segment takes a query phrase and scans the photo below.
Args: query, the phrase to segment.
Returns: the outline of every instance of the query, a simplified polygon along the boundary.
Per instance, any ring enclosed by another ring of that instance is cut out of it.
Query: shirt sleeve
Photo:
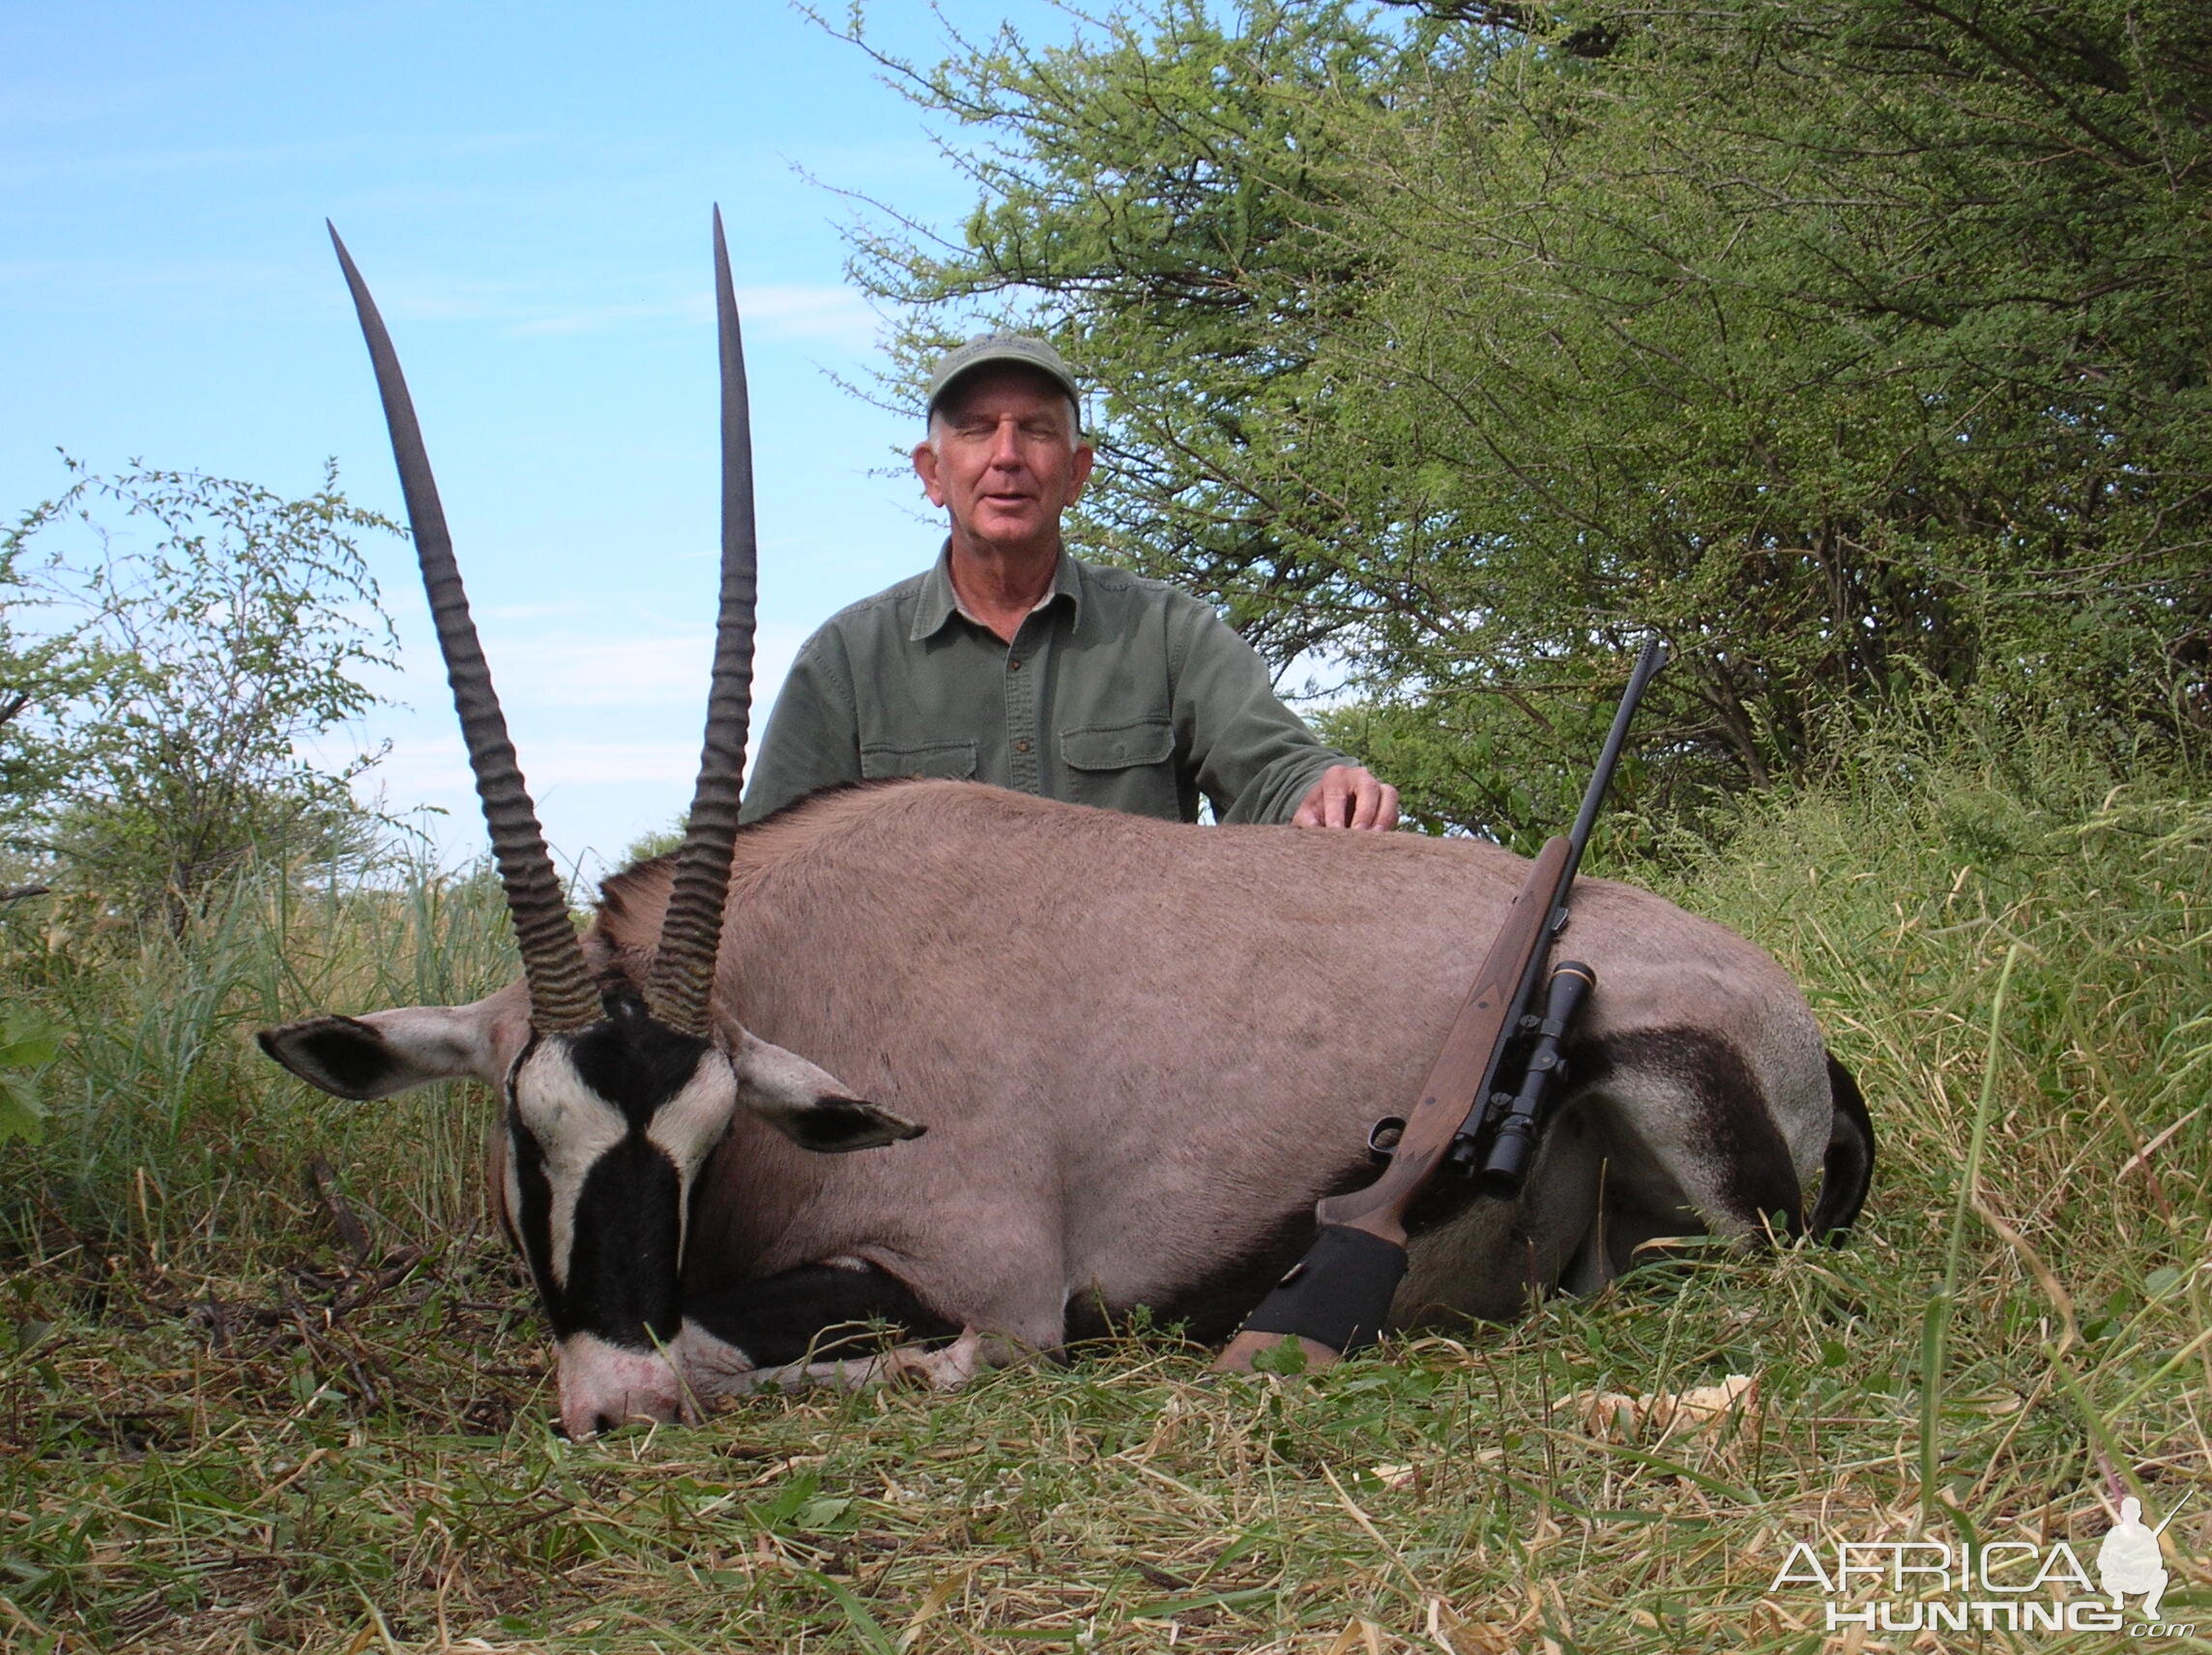
[[[802,645],[780,690],[755,756],[741,811],[741,823],[758,821],[823,788],[861,780],[859,747],[859,718],[841,639],[827,626]]]
[[[1189,760],[1199,788],[1211,802],[1218,823],[1287,824],[1316,780],[1327,767],[1356,762],[1324,744],[1275,694],[1264,660],[1209,606],[1190,598],[1180,662],[1174,675],[1179,735],[1187,732]]]

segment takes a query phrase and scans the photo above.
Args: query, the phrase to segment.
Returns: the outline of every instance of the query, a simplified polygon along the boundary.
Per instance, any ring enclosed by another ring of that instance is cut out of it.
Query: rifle
[[[1541,1016],[1530,1013],[1554,941],[1568,921],[1570,889],[1638,704],[1668,657],[1664,644],[1654,639],[1640,653],[1571,833],[1547,840],[1508,912],[1415,1105],[1405,1119],[1385,1118],[1370,1133],[1370,1147],[1383,1153],[1382,1139],[1397,1129],[1382,1176],[1368,1188],[1317,1203],[1319,1233],[1310,1250],[1278,1283],[1212,1366],[1215,1372],[1249,1372],[1258,1353],[1295,1336],[1311,1368],[1327,1367],[1344,1352],[1375,1343],[1408,1262],[1406,1217],[1414,1201],[1446,1166],[1467,1174],[1480,1157],[1479,1193],[1508,1200],[1518,1195],[1553,1092],[1564,1072],[1558,1046],[1596,978],[1590,966],[1564,960],[1551,976]],[[1517,1089],[1499,1086],[1512,1049],[1532,1035]]]

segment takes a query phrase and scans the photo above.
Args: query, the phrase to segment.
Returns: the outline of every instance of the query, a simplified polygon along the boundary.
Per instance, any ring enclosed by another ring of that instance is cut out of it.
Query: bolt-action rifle
[[[1364,1190],[1324,1199],[1316,1206],[1320,1230],[1313,1246],[1261,1304],[1214,1364],[1216,1372],[1250,1372],[1255,1355],[1295,1336],[1311,1368],[1327,1366],[1343,1353],[1375,1342],[1407,1263],[1407,1212],[1433,1179],[1445,1172],[1473,1176],[1482,1195],[1516,1198],[1564,1068],[1559,1047],[1596,977],[1588,965],[1563,960],[1545,985],[1542,1011],[1533,1009],[1555,940],[1569,920],[1569,892],[1638,703],[1668,657],[1664,644],[1653,640],[1641,653],[1571,832],[1545,843],[1486,957],[1417,1103],[1407,1117],[1379,1121],[1369,1145],[1389,1157],[1381,1178]]]

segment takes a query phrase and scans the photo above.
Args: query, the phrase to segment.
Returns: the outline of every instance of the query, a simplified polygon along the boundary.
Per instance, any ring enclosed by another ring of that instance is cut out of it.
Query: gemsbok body
[[[1369,1128],[1415,1093],[1527,867],[1505,849],[1470,840],[1168,824],[944,780],[864,785],[819,795],[742,831],[734,825],[750,682],[751,513],[736,311],[716,218],[725,448],[723,604],[700,787],[684,849],[608,879],[590,932],[574,935],[489,689],[396,362],[358,274],[345,262],[378,370],[417,539],[524,955],[525,979],[476,1004],[317,1017],[262,1034],[268,1053],[308,1081],[346,1097],[381,1097],[429,1080],[474,1075],[501,1093],[505,1124],[494,1201],[530,1264],[558,1342],[561,1418],[570,1434],[692,1414],[698,1401],[785,1375],[906,1367],[951,1383],[980,1363],[1057,1347],[1142,1305],[1204,1341],[1225,1337],[1312,1239],[1315,1200],[1372,1179]],[[1545,1287],[1597,1288],[1659,1234],[1836,1235],[1854,1219],[1871,1179],[1873,1130],[1852,1081],[1828,1056],[1804,998],[1772,960],[1737,935],[1623,884],[1580,882],[1570,938],[1598,981],[1568,1055],[1571,1082],[1517,1201],[1480,1199],[1465,1184],[1424,1197],[1391,1322],[1515,1315]],[[863,1361],[888,1330],[908,1348]]]

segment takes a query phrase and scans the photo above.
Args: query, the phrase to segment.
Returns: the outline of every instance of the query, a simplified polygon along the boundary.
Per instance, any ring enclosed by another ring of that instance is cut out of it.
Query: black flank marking
[[[868,1355],[890,1343],[942,1343],[958,1337],[961,1326],[928,1309],[903,1281],[880,1269],[816,1264],[747,1282],[684,1301],[684,1315],[716,1336],[741,1349],[760,1367],[776,1367],[795,1362]]]
[[[1572,1037],[1562,1044],[1566,1089],[1554,1100],[1554,1112],[1568,1099],[1601,1087],[1623,1068],[1658,1068],[1683,1083],[1697,1100],[1707,1131],[1703,1147],[1721,1169],[1721,1199],[1729,1211],[1756,1227],[1777,1212],[1785,1214],[1788,1234],[1799,1234],[1803,1222],[1803,1193],[1787,1147],[1773,1122],[1766,1098],[1742,1055],[1732,1044],[1699,1028],[1669,1028],[1603,1038]],[[1416,1236],[1454,1221],[1473,1204],[1479,1193],[1472,1179],[1446,1175],[1435,1178],[1408,1212],[1408,1232]]]
[[[1187,1338],[1208,1346],[1227,1341],[1275,1284],[1310,1249],[1318,1230],[1312,1204],[1323,1198],[1366,1188],[1380,1174],[1361,1146],[1354,1146],[1337,1176],[1314,1196],[1266,1219],[1252,1236],[1213,1270],[1197,1281],[1177,1288],[1150,1308],[1156,1325],[1183,1324]],[[1070,1342],[1106,1336],[1114,1320],[1135,1307],[1102,1305],[1094,1292],[1073,1295],[1066,1305],[1066,1339]]]
[[[1602,1044],[1613,1067],[1653,1067],[1683,1083],[1698,1102],[1705,1130],[1703,1147],[1719,1171],[1719,1201],[1731,1215],[1756,1227],[1780,1212],[1787,1235],[1802,1234],[1804,1221],[1803,1191],[1786,1144],[1773,1120],[1768,1101],[1741,1052],[1732,1043],[1701,1029],[1683,1027],[1643,1031],[1608,1037]],[[1575,1071],[1578,1084],[1603,1077],[1586,1069]]]
[[[1871,1187],[1876,1143],[1872,1119],[1854,1078],[1830,1053],[1825,1057],[1835,1114],[1824,1157],[1821,1187],[1809,1227],[1812,1234],[1835,1246],[1844,1245],[1848,1229],[1857,1219]]]

